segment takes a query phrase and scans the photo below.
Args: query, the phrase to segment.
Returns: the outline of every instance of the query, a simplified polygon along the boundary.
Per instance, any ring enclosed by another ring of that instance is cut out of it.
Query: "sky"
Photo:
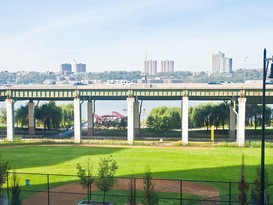
[[[258,1],[254,0],[98,0],[0,0],[0,71],[6,70],[10,72],[23,71],[59,71],[61,63],[74,63],[73,58],[78,63],[83,63],[87,65],[87,72],[118,71],[143,71],[143,66],[146,55],[148,60],[158,60],[158,70],[160,70],[160,61],[167,60],[175,60],[175,71],[211,71],[212,63],[212,54],[220,51],[233,59],[233,69],[246,68],[262,68],[263,49],[267,48],[268,55],[273,55],[273,14],[271,10],[273,6],[273,0]]]

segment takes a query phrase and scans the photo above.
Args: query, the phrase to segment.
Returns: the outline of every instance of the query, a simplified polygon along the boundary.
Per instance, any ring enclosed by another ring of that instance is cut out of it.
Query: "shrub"
[[[91,194],[92,194],[92,190],[91,188],[93,183],[95,179],[95,178],[92,173],[92,167],[90,163],[90,157],[87,162],[86,168],[84,169],[78,162],[77,167],[78,170],[77,175],[80,179],[80,183],[84,189],[87,189],[88,200],[88,204],[89,203],[92,197]]]
[[[144,176],[143,180],[144,188],[144,195],[143,204],[146,205],[157,205],[159,204],[159,200],[154,188],[155,185],[153,181],[151,180],[153,179],[152,176],[149,165],[147,167]]]

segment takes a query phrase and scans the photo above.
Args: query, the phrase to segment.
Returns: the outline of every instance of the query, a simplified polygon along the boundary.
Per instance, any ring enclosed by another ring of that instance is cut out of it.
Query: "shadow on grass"
[[[68,145],[29,145],[25,146],[21,145],[19,146],[4,146],[0,147],[0,150],[2,157],[9,161],[10,165],[14,169],[33,168],[43,166],[49,166],[61,163],[85,156],[104,155],[110,155],[125,148],[97,147],[82,146]]]

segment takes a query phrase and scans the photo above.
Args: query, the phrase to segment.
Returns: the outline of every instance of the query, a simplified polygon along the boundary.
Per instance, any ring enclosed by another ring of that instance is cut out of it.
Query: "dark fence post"
[[[136,178],[134,178],[134,204],[136,204]]]
[[[182,192],[183,184],[181,183],[183,183],[181,179],[180,181],[180,205],[182,205],[183,198],[182,197]]]
[[[47,174],[47,182],[48,196],[48,205],[50,205],[50,191],[49,188],[50,190],[49,181],[49,174]]]
[[[229,205],[231,205],[231,182],[229,182]]]

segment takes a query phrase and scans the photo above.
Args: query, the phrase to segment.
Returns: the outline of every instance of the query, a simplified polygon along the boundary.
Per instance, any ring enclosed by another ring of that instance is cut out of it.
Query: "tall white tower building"
[[[172,59],[171,61],[167,60],[165,61],[161,61],[161,72],[174,72],[174,62]]]
[[[225,64],[226,69],[226,72],[231,73],[232,73],[232,58],[227,58],[225,59],[226,65]]]
[[[149,60],[150,61],[146,60],[144,62],[144,73],[151,75],[155,75],[157,72],[157,61]]]
[[[213,54],[212,57],[212,73],[232,73],[232,58],[227,58],[223,52],[222,54],[219,50],[218,54]]]
[[[212,57],[212,73],[220,73],[220,60],[218,54],[213,54]]]

